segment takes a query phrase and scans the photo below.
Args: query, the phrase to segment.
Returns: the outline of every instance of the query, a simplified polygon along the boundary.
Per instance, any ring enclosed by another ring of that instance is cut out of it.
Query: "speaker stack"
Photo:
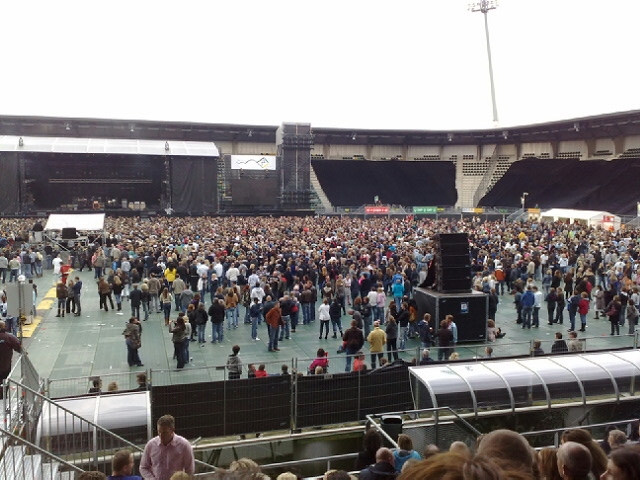
[[[63,228],[61,232],[61,236],[63,240],[75,240],[77,237],[77,231],[75,227],[70,227],[68,228]]]
[[[471,267],[469,251],[468,235],[465,233],[455,233],[453,234],[438,234],[435,238],[436,254],[435,258],[436,270],[436,290],[443,293],[450,293],[471,292]]]

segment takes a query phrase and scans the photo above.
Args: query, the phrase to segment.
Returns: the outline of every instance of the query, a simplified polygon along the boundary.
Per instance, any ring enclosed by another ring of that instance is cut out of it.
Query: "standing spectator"
[[[228,357],[226,367],[228,371],[228,376],[229,380],[239,379],[242,373],[243,367],[243,363],[239,356],[240,347],[237,345],[232,346],[232,353]]]
[[[620,320],[621,308],[620,297],[616,294],[611,301],[607,306],[605,310],[605,314],[609,319],[611,326],[611,330],[610,335],[619,335],[619,324]]]
[[[177,361],[177,368],[181,370],[184,366],[188,361],[189,358],[185,359],[185,355],[184,342],[188,342],[189,340],[187,336],[185,321],[183,316],[179,316],[175,322],[171,322],[169,326],[169,332],[172,333],[172,340],[174,347],[174,357]]]
[[[56,317],[65,317],[65,307],[67,299],[67,288],[63,282],[59,281],[56,286],[56,295],[58,307]],[[105,303],[105,311],[106,309],[106,305]]]
[[[73,284],[73,290],[75,306],[75,316],[81,316],[81,292],[83,283],[77,275]],[[35,315],[35,307],[34,309],[34,317]],[[37,286],[35,289],[37,293]]]
[[[552,354],[564,353],[568,352],[568,346],[564,339],[563,341],[563,336],[561,332],[556,332],[555,335],[555,340],[552,346],[551,351]]]
[[[411,439],[412,438],[405,434],[400,434],[397,441],[398,449],[393,452],[394,456],[396,472],[400,472],[403,466],[407,460],[411,459],[422,460],[421,456],[418,452],[413,449],[413,444]]]
[[[384,346],[386,343],[386,335],[384,331],[380,328],[380,322],[376,321],[374,324],[374,328],[369,334],[367,338],[369,344],[371,359],[371,365],[372,369],[376,368],[377,359],[382,359],[384,354],[383,353]]]
[[[376,451],[383,446],[383,441],[381,436],[375,428],[370,428],[365,434],[363,440],[363,451],[359,452],[355,464],[355,470],[361,470],[376,462]]]
[[[173,301],[173,297],[168,288],[164,287],[159,299],[162,307],[162,311],[164,312],[164,316],[165,326],[168,326],[170,318]]]
[[[360,471],[358,478],[361,480],[383,480],[396,478],[397,474],[395,467],[395,459],[393,454],[389,448],[382,447],[377,450],[375,457],[376,463]]]
[[[634,300],[630,298],[627,303],[626,317],[628,324],[628,334],[632,336],[635,332],[638,321],[639,313]]]
[[[139,288],[139,284],[135,283],[132,290],[130,291],[129,296],[131,308],[131,316],[140,319],[140,309],[142,302],[142,292]]]
[[[547,304],[548,320],[548,325],[553,325],[555,322],[555,318],[554,316],[556,308],[557,301],[556,292],[556,288],[550,288],[545,298]]]
[[[592,466],[592,457],[590,451],[583,445],[579,443],[569,441],[562,444],[557,452],[558,470],[563,479],[570,480],[587,480],[592,477],[589,476]]]
[[[216,343],[216,341],[222,344],[224,337],[224,327],[225,311],[224,300],[214,298],[213,304],[209,307],[208,314],[211,320],[212,328],[212,338],[211,343]]]
[[[140,463],[140,471],[143,477],[148,480],[170,480],[170,477],[176,472],[183,471],[192,475],[195,473],[195,462],[191,445],[185,438],[175,434],[175,419],[170,415],[166,415],[158,418],[157,427],[158,435],[149,441],[145,447],[143,455]]]
[[[324,338],[327,339],[329,332],[329,322],[331,318],[330,315],[330,308],[329,303],[327,298],[324,298],[321,305],[318,308],[318,310],[320,325],[319,339],[322,339],[323,329],[325,330],[325,334]]]
[[[527,286],[526,291],[522,295],[520,299],[522,324],[522,329],[530,329],[532,324],[532,316],[533,308],[535,303],[535,299],[532,288],[531,286]]]
[[[160,313],[161,309],[159,301],[159,296],[161,284],[157,277],[152,273],[148,281],[148,285],[150,298],[150,309],[156,313]]]
[[[532,326],[535,328],[539,328],[539,314],[543,299],[543,293],[540,291],[536,285],[532,286],[532,290],[534,298],[533,310],[532,319]],[[495,318],[494,316],[490,318]]]
[[[345,372],[349,372],[351,369],[351,365],[352,357],[361,349],[364,344],[364,337],[362,331],[357,326],[357,320],[351,320],[351,327],[347,329],[343,336],[343,340],[345,345],[346,361]]]
[[[394,318],[390,317],[389,321],[386,325],[385,332],[387,340],[387,353],[388,361],[390,362],[398,360],[397,339],[398,331],[397,325]],[[375,320],[378,322],[380,320]]]
[[[440,327],[436,334],[438,341],[438,360],[440,361],[448,359],[452,350],[451,346],[453,343],[453,335],[451,331],[448,327],[447,319],[440,321]]]
[[[332,338],[337,339],[337,331],[339,330],[341,338],[343,335],[343,331],[341,321],[341,306],[338,299],[334,298],[329,307],[329,312],[332,325],[333,333]]]
[[[281,351],[278,347],[279,335],[279,331],[283,324],[282,313],[280,303],[276,301],[273,305],[267,312],[265,317],[268,328],[269,336],[268,351]],[[267,305],[272,303],[268,295],[265,305],[265,309]]]
[[[130,367],[135,366],[144,366],[140,359],[138,351],[141,346],[141,335],[142,331],[140,322],[136,317],[131,317],[122,334],[124,335],[128,354],[127,356],[127,360]]]
[[[205,309],[204,303],[200,302],[195,310],[194,315],[194,323],[193,327],[197,329],[198,342],[202,348],[206,343],[205,335],[206,331],[206,324],[208,320],[208,315]]]
[[[262,306],[259,302],[259,300],[257,297],[253,297],[253,302],[249,310],[249,314],[251,321],[251,336],[253,341],[260,341],[260,339],[257,332],[258,324],[262,308]]]
[[[564,315],[564,311],[566,304],[563,291],[559,286],[556,290],[556,314],[554,323],[563,324]]]

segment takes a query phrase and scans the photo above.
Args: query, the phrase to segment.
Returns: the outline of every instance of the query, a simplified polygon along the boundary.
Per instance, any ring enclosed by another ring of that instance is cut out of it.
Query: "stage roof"
[[[44,230],[61,230],[65,228],[76,228],[77,231],[101,231],[104,229],[105,213],[98,213],[96,214],[51,214],[48,219]]]
[[[38,152],[92,154],[156,155],[206,157],[219,157],[219,150],[213,142],[147,140],[137,139],[91,138],[57,137],[22,136],[5,135],[0,137],[0,151],[13,152]]]

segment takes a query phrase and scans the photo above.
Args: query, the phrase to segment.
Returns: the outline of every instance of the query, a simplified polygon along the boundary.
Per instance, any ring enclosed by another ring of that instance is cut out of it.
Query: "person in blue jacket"
[[[394,454],[395,466],[396,472],[400,472],[405,462],[411,458],[415,459],[420,460],[422,459],[421,455],[413,449],[413,445],[411,437],[405,434],[399,434],[397,443],[399,448],[393,452]]]

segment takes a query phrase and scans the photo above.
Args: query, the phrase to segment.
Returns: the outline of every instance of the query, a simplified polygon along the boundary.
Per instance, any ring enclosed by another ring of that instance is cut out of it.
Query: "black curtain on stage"
[[[217,163],[218,159],[210,157],[171,157],[171,180],[172,208],[177,213],[212,214],[217,212]]]
[[[20,211],[19,190],[20,185],[19,174],[19,167],[18,154],[13,152],[0,152],[0,214],[4,213],[13,214]]]

